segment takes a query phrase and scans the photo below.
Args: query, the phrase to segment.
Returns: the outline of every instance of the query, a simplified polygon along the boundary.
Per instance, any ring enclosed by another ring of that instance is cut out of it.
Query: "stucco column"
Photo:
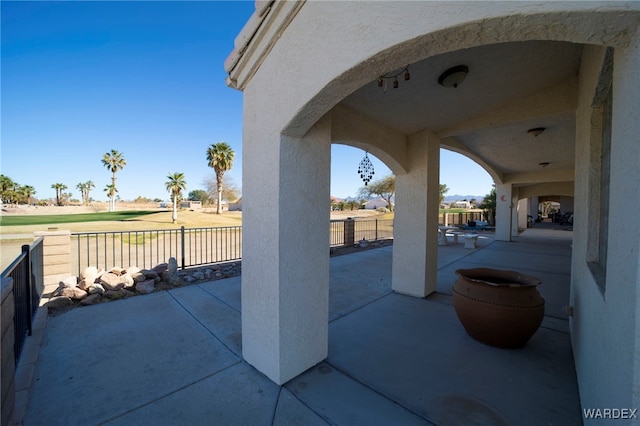
[[[518,216],[517,229],[527,229],[527,220],[529,213],[529,198],[524,198],[519,200],[517,205],[518,205]]]
[[[43,237],[43,255],[44,293],[49,293],[53,291],[57,288],[60,281],[71,275],[71,232],[68,230],[59,230],[55,228],[48,228],[51,230],[45,231],[38,231],[34,232],[34,238]]]
[[[328,117],[321,119],[302,139],[266,133],[250,122],[246,127],[243,150],[243,228],[242,321],[243,358],[278,384],[282,384],[326,358],[328,349],[329,221],[331,123]]]
[[[529,213],[532,217],[534,221],[538,216],[539,202],[539,200],[537,196],[536,196],[530,198],[529,209]]]
[[[495,239],[499,241],[511,241],[512,206],[512,184],[496,184],[496,222]]]
[[[409,168],[408,173],[396,176],[396,207],[394,227],[394,244],[392,270],[392,287],[394,291],[418,297],[425,297],[436,290],[437,280],[437,253],[439,198],[439,175],[440,141],[431,132],[423,131],[409,138],[408,147]]]
[[[512,187],[511,202],[511,236],[516,238],[519,234],[518,229],[520,206],[519,203],[519,192],[518,188]]]

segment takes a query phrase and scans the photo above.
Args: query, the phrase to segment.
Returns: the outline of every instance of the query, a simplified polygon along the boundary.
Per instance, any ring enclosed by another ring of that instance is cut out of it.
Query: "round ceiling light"
[[[438,83],[444,87],[451,88],[457,88],[465,79],[470,69],[465,65],[459,65],[448,69],[441,74],[438,79]]]

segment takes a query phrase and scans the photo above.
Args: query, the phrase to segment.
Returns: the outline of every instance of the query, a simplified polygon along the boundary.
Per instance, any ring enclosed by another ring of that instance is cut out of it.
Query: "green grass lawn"
[[[16,226],[39,225],[50,225],[71,223],[86,222],[111,221],[124,221],[134,219],[143,216],[157,213],[157,211],[143,210],[138,211],[122,211],[110,212],[88,213],[76,214],[54,215],[28,215],[4,216],[0,217],[0,226]]]

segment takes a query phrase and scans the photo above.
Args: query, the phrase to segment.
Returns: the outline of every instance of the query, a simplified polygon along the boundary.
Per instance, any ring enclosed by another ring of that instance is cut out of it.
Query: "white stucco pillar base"
[[[519,229],[527,229],[527,221],[529,213],[529,198],[525,198],[518,201],[518,207],[517,212],[518,216],[517,227]]]
[[[439,167],[440,141],[431,132],[423,131],[409,138],[408,149],[409,168],[408,173],[396,176],[396,205],[394,229],[394,244],[392,270],[392,287],[394,291],[417,297],[425,297],[436,290],[437,282],[438,219],[439,205]]]
[[[519,207],[520,207],[518,199],[518,188],[512,188],[511,197],[511,236],[516,238],[519,234],[518,228],[519,220]]]
[[[242,332],[243,358],[278,384],[282,384],[326,358],[328,349],[329,241],[328,225],[329,221],[331,123],[329,117],[324,117],[302,139],[278,135],[273,141],[250,126],[245,139],[243,160],[247,171],[244,176],[244,193],[242,301]]]
[[[496,184],[496,222],[495,239],[499,241],[511,241],[512,207],[512,184]]]

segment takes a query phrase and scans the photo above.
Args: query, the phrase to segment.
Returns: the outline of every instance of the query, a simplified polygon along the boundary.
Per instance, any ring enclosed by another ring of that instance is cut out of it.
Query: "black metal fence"
[[[142,269],[151,268],[160,263],[167,262],[170,257],[175,257],[181,268],[237,260],[242,258],[242,226],[207,228],[185,228],[184,226],[179,229],[161,230],[105,232],[93,232],[71,233],[73,270],[77,270],[79,276],[82,269],[91,266],[107,269],[117,266],[123,267],[136,266]]]
[[[42,236],[29,245],[23,245],[21,253],[2,273],[2,278],[11,277],[13,281],[14,313],[14,353],[16,366],[18,364],[19,358],[26,336],[32,334],[32,320],[38,308],[40,298],[44,290],[43,265],[43,239]]]
[[[447,221],[449,226],[461,226],[465,225],[469,221],[474,221],[483,220],[483,212],[465,212],[451,213],[441,212],[439,215],[439,223],[443,225],[445,224],[445,213],[447,216]]]
[[[90,266],[107,269],[117,266],[123,267],[134,266],[141,268],[151,268],[160,263],[167,262],[170,257],[175,257],[181,269],[201,265],[239,260],[242,258],[242,226],[231,227],[191,228],[180,227],[180,229],[162,230],[72,233],[72,269],[80,274],[83,268]],[[393,238],[393,220],[348,220],[330,221],[330,246],[348,245],[363,239],[374,240]]]
[[[349,219],[345,220],[332,220],[330,223],[330,246],[353,245],[355,242],[363,240],[376,240],[393,238],[393,219],[358,220]]]

